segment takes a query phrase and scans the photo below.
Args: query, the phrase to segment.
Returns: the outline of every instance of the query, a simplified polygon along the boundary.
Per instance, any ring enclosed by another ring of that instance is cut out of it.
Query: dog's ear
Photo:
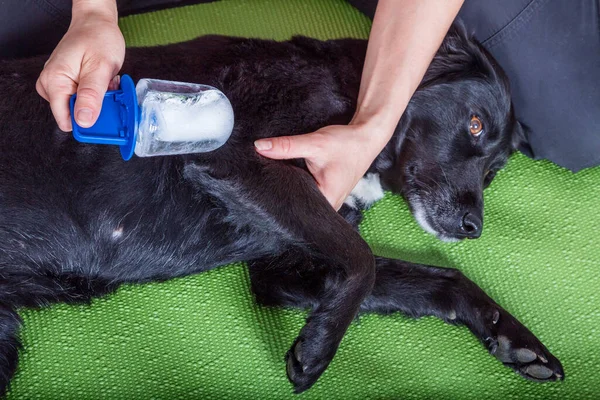
[[[421,88],[425,87],[432,83],[442,81],[449,81],[460,78],[465,75],[471,75],[488,71],[486,67],[485,56],[475,41],[468,34],[462,22],[458,20],[453,23],[445,37],[440,47],[436,53],[425,75],[421,84]]]
[[[444,56],[455,56],[460,55],[465,56],[473,44],[473,39],[469,36],[465,27],[461,20],[457,19],[451,26],[448,31],[438,51],[437,55]]]
[[[513,151],[518,150],[523,153],[530,157],[533,157],[533,152],[527,138],[527,130],[529,129],[518,121],[515,121],[512,136],[511,146]]]

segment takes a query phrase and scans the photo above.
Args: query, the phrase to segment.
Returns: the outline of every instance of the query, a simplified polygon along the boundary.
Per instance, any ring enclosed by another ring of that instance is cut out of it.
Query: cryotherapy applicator
[[[223,145],[231,135],[234,124],[234,115],[230,102],[222,92],[211,86],[198,84],[150,79],[141,79],[136,86],[130,76],[122,75],[119,90],[109,91],[105,94],[100,115],[96,123],[88,129],[78,126],[73,117],[76,94],[70,98],[70,107],[74,139],[84,143],[119,145],[123,160],[129,160],[134,153],[140,157],[196,153],[212,151]]]

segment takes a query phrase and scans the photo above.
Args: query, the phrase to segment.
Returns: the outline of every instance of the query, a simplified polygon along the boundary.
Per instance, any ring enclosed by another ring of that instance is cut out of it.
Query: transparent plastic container
[[[106,92],[99,119],[92,127],[86,128],[79,127],[72,116],[73,135],[79,142],[115,145],[120,146],[122,157],[126,160],[130,159],[134,153],[140,157],[208,152],[217,149],[225,143],[231,135],[234,124],[234,115],[230,102],[222,92],[215,88],[207,85],[150,79],[141,79],[136,86],[128,75],[122,75],[120,90]],[[71,114],[73,117],[76,94],[71,97]]]
[[[135,149],[135,154],[139,157],[207,152],[217,149],[225,143],[231,134],[234,124],[233,110],[229,101],[223,93],[214,87],[206,85],[150,79],[141,79],[136,86],[137,99],[141,112]]]

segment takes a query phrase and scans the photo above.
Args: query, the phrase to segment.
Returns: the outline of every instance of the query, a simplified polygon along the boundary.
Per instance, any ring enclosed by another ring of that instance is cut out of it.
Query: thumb
[[[109,85],[114,75],[113,69],[107,65],[102,63],[90,68],[82,69],[77,90],[77,95],[74,108],[74,117],[78,125],[85,128],[92,126],[98,118],[101,108],[103,99]]]
[[[261,139],[254,142],[256,150],[262,155],[269,158],[276,159],[309,158],[314,155],[318,148],[318,147],[315,143],[314,137],[310,134],[303,134],[305,135],[275,137],[266,139]]]

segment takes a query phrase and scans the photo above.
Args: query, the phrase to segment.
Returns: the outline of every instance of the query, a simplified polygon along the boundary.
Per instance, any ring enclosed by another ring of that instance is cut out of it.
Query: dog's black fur
[[[56,128],[47,103],[36,94],[34,85],[45,59],[0,61],[0,355],[0,389],[4,391],[17,365],[19,320],[15,310],[58,302],[78,302],[111,292],[124,283],[141,283],[197,273],[235,261],[249,261],[252,289],[262,304],[311,308],[310,316],[286,357],[288,375],[298,393],[311,387],[329,364],[348,326],[359,311],[389,313],[400,311],[412,316],[434,315],[454,324],[465,324],[497,358],[527,378],[543,381],[562,379],[561,363],[521,324],[458,271],[375,257],[357,232],[360,211],[347,205],[337,214],[320,193],[302,160],[274,161],[258,156],[252,144],[257,138],[310,132],[327,125],[347,123],[353,115],[367,42],[347,39],[323,42],[300,37],[284,42],[208,36],[186,43],[154,48],[129,49],[124,69],[136,79],[147,77],[211,84],[223,90],[234,105],[236,125],[228,144],[211,153],[175,157],[137,158],[123,163],[116,148],[81,144]],[[452,27],[398,126],[393,138],[368,171],[380,176],[383,187],[406,197],[424,227],[444,240],[478,236],[481,230],[483,189],[524,136],[513,114],[507,81],[501,70],[479,45],[469,39],[461,27]],[[469,133],[470,116],[480,116],[485,131],[478,139]],[[465,214],[473,216],[465,227]]]

